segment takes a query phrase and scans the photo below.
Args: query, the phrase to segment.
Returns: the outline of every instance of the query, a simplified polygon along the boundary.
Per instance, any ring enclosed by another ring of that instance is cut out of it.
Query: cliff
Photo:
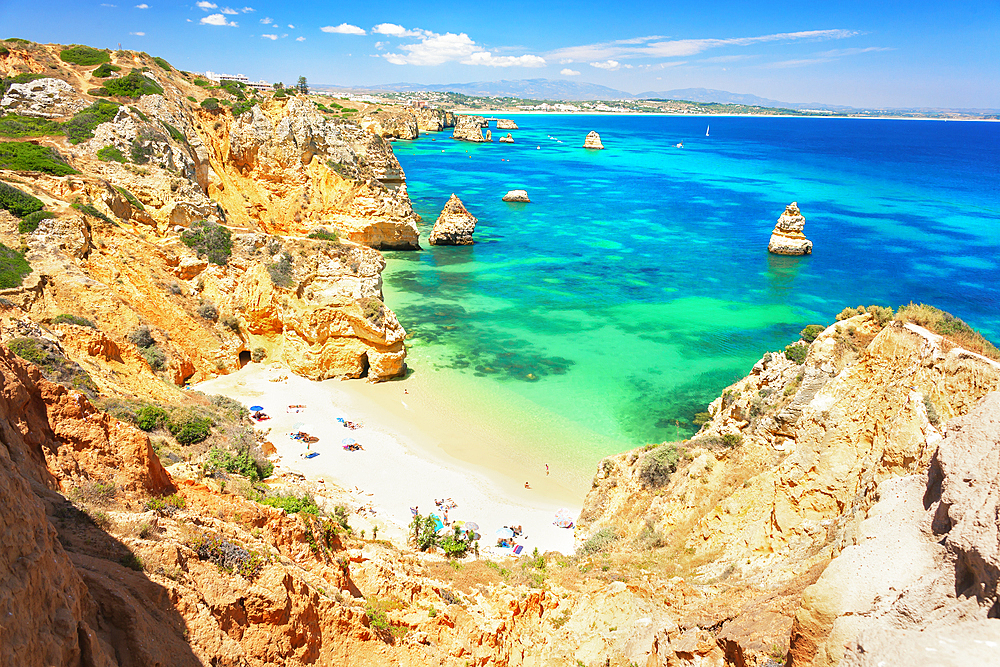
[[[456,123],[456,117],[453,112],[429,108],[421,108],[414,111],[417,121],[419,131],[424,132],[438,132],[450,127],[455,127]]]
[[[497,119],[497,130],[515,130],[519,129],[517,125],[513,120],[507,119]]]
[[[367,112],[359,121],[359,125],[364,129],[382,138],[390,138],[410,140],[418,138],[419,134],[418,123],[418,117],[410,110],[384,111]]]
[[[487,142],[491,141],[491,132],[487,129],[486,136],[483,135],[482,129],[488,127],[488,122],[482,116],[458,115],[456,119],[455,129],[453,133],[453,139],[474,142]]]
[[[811,254],[813,243],[806,238],[803,231],[806,220],[801,214],[796,202],[792,202],[778,219],[769,241],[768,248],[770,253],[785,255],[802,255]]]

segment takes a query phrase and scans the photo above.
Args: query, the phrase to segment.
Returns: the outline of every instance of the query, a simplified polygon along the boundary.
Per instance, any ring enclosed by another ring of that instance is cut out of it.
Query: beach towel
[[[514,555],[520,555],[523,550],[523,545],[515,545],[513,552]]]

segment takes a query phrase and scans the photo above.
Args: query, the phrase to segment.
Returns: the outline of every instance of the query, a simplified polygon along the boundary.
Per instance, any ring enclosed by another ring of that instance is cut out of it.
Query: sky
[[[541,78],[590,82],[633,93],[689,88],[717,89],[791,102],[815,102],[865,107],[1000,108],[1000,1],[758,0],[751,2],[637,0],[627,3],[510,0],[500,3],[274,1],[246,0],[230,4],[215,0],[189,2],[133,1],[0,0],[0,31],[33,41],[140,50],[166,59],[180,70],[243,73],[252,79],[292,83],[304,75],[310,83],[357,86],[402,82],[427,84]]]

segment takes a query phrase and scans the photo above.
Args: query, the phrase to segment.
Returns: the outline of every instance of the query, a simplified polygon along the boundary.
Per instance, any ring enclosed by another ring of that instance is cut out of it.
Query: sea
[[[556,459],[588,479],[601,457],[638,446],[688,437],[698,429],[693,420],[728,385],[744,376],[764,353],[783,349],[808,324],[830,324],[845,306],[929,303],[960,317],[995,343],[1000,343],[1000,123],[836,118],[517,114],[513,145],[495,141],[504,134],[492,122],[493,143],[476,144],[452,140],[450,130],[394,143],[414,208],[421,217],[421,251],[385,253],[384,295],[406,330],[410,373],[434,378],[434,388],[518,434],[525,464]],[[426,243],[432,224],[453,192],[478,219],[473,246],[437,248]],[[814,250],[811,256],[789,257],[768,254],[768,240],[777,218],[792,201],[799,203]],[[526,189],[531,203],[504,203],[500,198],[510,189]],[[605,150],[583,149],[584,138],[591,130],[599,131]]]

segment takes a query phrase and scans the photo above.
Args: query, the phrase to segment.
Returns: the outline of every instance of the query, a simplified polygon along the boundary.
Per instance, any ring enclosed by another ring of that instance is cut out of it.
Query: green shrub
[[[249,448],[245,448],[236,454],[214,447],[209,453],[206,466],[211,473],[219,469],[246,477],[251,481],[255,483],[270,476],[273,471],[273,463],[264,459],[258,459],[253,456]],[[289,510],[290,513],[305,510]],[[318,506],[317,511],[308,513],[318,514]]]
[[[209,111],[215,111],[219,109],[219,100],[214,97],[208,97],[200,103],[201,107]]]
[[[925,394],[923,396],[923,402],[929,422],[935,426],[940,426],[940,416],[931,400],[929,395]]]
[[[182,143],[186,143],[186,136],[175,127],[165,121],[161,121],[161,123],[165,128],[170,136],[175,142]]]
[[[35,197],[27,193],[4,182],[0,181],[0,208],[7,210],[14,216],[23,218],[23,217],[41,210],[44,206],[43,202]]]
[[[293,286],[294,282],[292,276],[292,259],[289,253],[283,251],[277,261],[270,263],[268,267],[268,273],[274,285],[285,288],[289,288]]]
[[[117,147],[116,148],[113,144],[97,150],[97,157],[102,161],[108,162],[113,161],[121,163],[127,162],[126,158]]]
[[[231,110],[233,117],[237,117],[253,108],[258,103],[254,100],[246,100],[248,101],[239,102],[232,105]]]
[[[132,162],[140,165],[147,164],[155,153],[155,148],[149,140],[151,137],[147,135],[139,137],[132,142],[130,150],[130,157]]]
[[[18,228],[18,233],[23,234],[33,233],[38,227],[41,220],[54,218],[56,214],[46,211],[36,211],[25,216],[19,221]]]
[[[142,325],[130,334],[128,336],[128,340],[138,347],[141,348],[146,348],[155,345],[155,339],[153,338],[151,329],[147,325]]]
[[[229,329],[233,332],[238,335],[240,334],[241,330],[238,319],[234,316],[230,315],[225,317],[221,320],[221,324],[225,327]]]
[[[863,305],[859,305],[857,308],[846,307],[835,317],[838,322],[861,314],[865,314],[866,310]]]
[[[261,500],[262,504],[267,505],[285,510],[287,514],[302,513],[316,515],[320,515],[320,510],[314,499],[307,495],[299,497],[294,495],[279,495],[267,496]]]
[[[693,425],[700,426],[712,420],[711,414],[708,411],[696,413],[692,421]]]
[[[21,286],[24,277],[33,271],[22,253],[15,251],[0,242],[0,289],[7,289]]]
[[[948,339],[966,349],[992,359],[1000,361],[1000,350],[978,332],[958,317],[932,306],[924,304],[911,303],[900,307],[895,317],[896,321],[914,323]]]
[[[326,229],[321,227],[313,230],[308,234],[308,238],[335,242],[339,241],[338,235],[335,231],[331,232]]]
[[[100,124],[113,120],[121,106],[114,102],[106,100],[97,100],[94,104],[79,112],[64,124],[64,130],[71,144],[77,144],[92,138],[94,129]]]
[[[230,80],[220,82],[220,87],[224,90],[228,92],[241,101],[246,100],[247,98],[244,92],[246,88],[245,84]]]
[[[191,411],[176,411],[168,418],[167,426],[178,442],[187,445],[201,442],[208,438],[211,432],[212,419],[198,415]]]
[[[615,530],[610,527],[606,527],[599,530],[581,545],[580,549],[580,553],[586,555],[597,553],[605,550],[619,539]]]
[[[801,338],[807,342],[812,343],[818,336],[818,335],[824,331],[826,327],[816,324],[812,324],[806,326],[800,333]]]
[[[106,78],[111,77],[112,73],[120,71],[121,67],[107,63],[102,64],[96,69],[91,72],[91,76],[99,78]]]
[[[893,308],[874,305],[870,305],[867,309],[868,314],[870,314],[877,325],[883,327],[894,318]]]
[[[742,435],[738,434],[724,434],[722,437],[722,442],[723,446],[730,449],[739,446],[742,442]]]
[[[64,133],[61,124],[53,120],[13,114],[0,117],[0,136],[17,138],[47,136],[58,136]]]
[[[196,79],[193,83],[197,86],[204,88],[209,88],[214,87],[212,83],[206,80],[202,79]]]
[[[252,350],[251,355],[251,360],[256,363],[260,363],[267,355],[265,348],[261,347],[257,347]]]
[[[128,202],[133,208],[140,210],[145,210],[143,205],[133,194],[123,187],[115,186],[115,188]]]
[[[106,91],[106,95],[121,97],[137,98],[144,95],[157,94],[163,95],[163,89],[158,83],[136,70],[132,70],[128,75],[106,80],[101,88]]]
[[[212,321],[216,321],[218,318],[218,309],[213,303],[205,303],[198,307],[197,310],[198,315],[203,318]]]
[[[73,45],[60,51],[60,59],[68,63],[83,66],[92,66],[110,62],[110,57],[108,52],[83,45]]]
[[[10,53],[9,49],[5,46],[4,45],[0,45],[0,56],[5,56],[9,54]]]
[[[69,166],[61,155],[54,149],[26,142],[6,142],[0,144],[0,169],[7,169],[19,171],[39,171],[59,176],[79,173]]]
[[[680,456],[675,444],[665,443],[646,453],[640,465],[639,478],[642,484],[647,488],[658,488],[666,485],[669,481],[671,475],[676,469]]]
[[[7,346],[15,355],[24,360],[39,366],[45,365],[45,352],[39,345],[36,339],[28,337],[22,338],[15,338],[7,341]]]
[[[140,349],[140,353],[150,366],[152,370],[157,371],[162,370],[166,365],[166,355],[160,348],[154,345],[149,347]]]
[[[231,232],[228,228],[206,220],[202,220],[192,224],[191,228],[181,233],[181,240],[195,251],[199,257],[207,256],[209,261],[218,265],[226,265],[231,254],[232,248]]]
[[[152,57],[152,60],[161,68],[169,72],[173,70],[172,66],[164,59],[161,57]]]
[[[794,363],[800,365],[804,363],[808,353],[808,346],[800,345],[794,343],[786,346],[784,350],[785,356]]]
[[[256,577],[268,560],[266,556],[251,550],[246,549],[215,534],[204,533],[188,544],[201,560],[207,560],[214,563],[223,571],[238,574],[249,580]]]
[[[135,412],[135,418],[137,426],[142,430],[148,432],[155,430],[163,426],[167,423],[169,415],[167,411],[161,407],[153,404],[149,404],[141,407]]]
[[[65,313],[56,316],[52,321],[56,324],[62,324],[62,323],[88,327],[96,329],[96,325],[89,319],[75,315]]]
[[[107,216],[91,205],[80,202],[76,202],[70,206],[75,209],[87,215],[101,220],[113,226],[117,226],[117,224]]]

